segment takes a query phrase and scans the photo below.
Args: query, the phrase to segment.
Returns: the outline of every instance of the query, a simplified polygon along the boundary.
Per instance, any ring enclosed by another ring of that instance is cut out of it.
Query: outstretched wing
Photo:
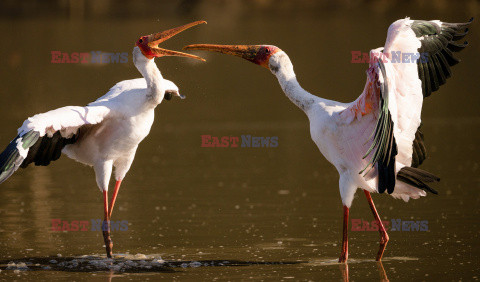
[[[24,168],[33,162],[37,165],[41,165],[45,166],[59,158],[62,150],[66,145],[76,143],[78,130],[83,126],[101,123],[110,112],[109,108],[102,106],[90,106],[84,107],[72,106],[68,106],[30,117],[23,124],[18,130],[18,134],[16,138],[12,140],[5,150],[0,155],[0,184],[8,178],[20,167]]]
[[[365,115],[371,113],[378,114],[376,126],[370,141],[371,145],[364,157],[368,159],[367,171],[373,167],[377,169],[379,182],[378,190],[381,194],[386,190],[391,194],[395,186],[395,166],[396,162],[408,167],[416,167],[422,163],[426,156],[426,151],[423,141],[423,134],[418,130],[421,122],[421,111],[423,99],[439,88],[451,74],[450,67],[460,61],[454,57],[453,52],[461,51],[468,43],[458,44],[454,42],[463,38],[469,30],[465,28],[472,22],[456,24],[446,23],[438,21],[415,21],[408,18],[394,22],[389,28],[386,43],[381,53],[376,50],[372,50],[370,67],[367,73],[367,84],[363,93],[354,103],[342,113],[347,120],[360,119]]]
[[[461,51],[469,43],[458,44],[454,41],[462,39],[468,32],[468,26],[473,19],[466,23],[447,23],[436,20],[430,21],[411,20],[407,18],[394,22],[389,28],[388,35],[383,53],[390,58],[391,64],[395,70],[395,96],[397,104],[397,116],[398,120],[395,125],[395,135],[398,141],[399,153],[397,160],[406,166],[420,165],[426,157],[426,151],[423,142],[423,135],[418,131],[421,121],[421,110],[424,98],[430,96],[432,92],[437,91],[441,85],[446,84],[446,79],[451,76],[451,67],[460,62],[452,53]]]
[[[426,21],[416,20],[411,23],[411,30],[413,30],[416,36],[421,41],[421,46],[418,50],[424,59],[417,61],[418,71],[418,75],[422,82],[422,92],[424,97],[430,96],[432,92],[437,91],[441,85],[446,84],[446,79],[451,76],[451,72],[450,67],[456,65],[461,61],[453,55],[453,52],[458,52],[464,49],[469,43],[465,41],[462,45],[455,42],[464,38],[468,32],[468,26],[473,21],[473,17],[468,23],[448,23],[437,21]]]

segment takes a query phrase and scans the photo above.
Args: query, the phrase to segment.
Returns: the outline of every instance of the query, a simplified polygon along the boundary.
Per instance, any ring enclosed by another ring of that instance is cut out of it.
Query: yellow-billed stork
[[[100,190],[103,194],[104,212],[104,218],[103,233],[107,256],[111,259],[113,245],[110,235],[110,219],[120,186],[133,161],[138,144],[148,135],[154,120],[154,110],[164,99],[168,100],[175,96],[185,98],[179,92],[178,87],[172,82],[163,78],[154,61],[155,57],[170,56],[178,56],[204,60],[197,56],[181,52],[164,49],[157,47],[160,43],[189,28],[207,22],[197,21],[182,26],[154,34],[140,37],[136,42],[133,51],[133,62],[143,78],[122,81],[113,86],[108,93],[84,107],[76,106],[68,106],[57,109],[28,118],[18,130],[18,135],[0,155],[0,184],[4,181],[20,167],[25,168],[31,163],[45,166],[58,159],[62,153],[79,162],[93,167],[96,175],[96,181]],[[115,169],[116,184],[109,206],[108,199],[108,188],[113,166]]]
[[[349,211],[357,188],[361,188],[364,192],[379,228],[380,236],[380,247],[375,260],[381,260],[389,238],[374,205],[370,193],[387,191],[391,196],[407,201],[411,198],[417,199],[421,196],[426,196],[426,191],[438,194],[429,184],[440,180],[437,176],[417,168],[425,160],[426,152],[422,134],[419,130],[423,99],[443,85],[451,74],[450,67],[460,62],[451,54],[461,50],[468,44],[458,44],[454,41],[462,39],[467,33],[470,22],[455,24],[438,21],[413,20],[407,18],[396,21],[389,27],[385,47],[370,51],[371,58],[365,87],[362,94],[352,103],[342,103],[321,98],[311,94],[302,88],[296,78],[292,63],[286,53],[277,47],[269,45],[233,45],[195,44],[184,47],[185,50],[208,50],[238,56],[268,69],[276,76],[282,89],[290,100],[309,117],[311,137],[327,160],[334,165],[339,174],[339,186],[343,207],[343,236],[341,254],[338,262],[346,262],[348,257],[348,223]],[[403,55],[408,56],[408,60],[403,60]]]

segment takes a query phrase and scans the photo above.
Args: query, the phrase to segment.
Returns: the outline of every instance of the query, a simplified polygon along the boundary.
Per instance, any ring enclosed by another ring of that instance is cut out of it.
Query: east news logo
[[[220,136],[220,137],[208,135],[201,135],[201,147],[219,147],[224,148],[228,147],[235,148],[239,147],[246,148],[274,148],[278,147],[278,136],[254,136],[250,135],[232,136]]]
[[[82,52],[73,52],[69,53],[58,51],[51,51],[51,63],[60,64],[68,63],[69,64],[75,64],[79,63],[83,64],[90,63],[97,64],[120,63],[128,63],[128,52],[114,53],[104,52],[100,51]]]
[[[381,221],[386,230],[395,231],[428,231],[428,220],[416,221],[407,221],[399,219],[391,219],[391,221]],[[370,222],[369,221],[365,221],[361,219],[352,219],[352,224],[351,231],[379,231],[379,227],[378,222],[374,220]]]
[[[54,231],[108,231],[108,227],[107,223],[100,219],[82,220],[76,220],[70,221],[58,219],[52,219],[51,222],[52,226],[51,230]],[[128,220],[122,220],[120,221],[110,221],[110,231],[128,231]]]

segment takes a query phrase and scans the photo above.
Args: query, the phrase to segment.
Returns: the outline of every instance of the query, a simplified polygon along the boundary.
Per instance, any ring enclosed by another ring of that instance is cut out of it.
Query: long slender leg
[[[364,191],[366,197],[373,214],[379,228],[380,238],[380,245],[379,250],[377,254],[376,260],[379,261],[382,259],[388,240],[389,242],[389,237],[384,226],[383,225],[376,209],[371,196],[369,192],[365,190]]]
[[[113,243],[110,236],[110,222],[108,204],[108,191],[104,190],[103,192],[104,202],[104,221],[102,225],[102,231],[104,239],[104,241],[106,249],[106,253],[108,258],[111,258],[112,256]]]
[[[349,209],[347,206],[343,206],[343,216],[344,214],[343,223],[343,232],[342,249],[341,254],[339,260],[340,263],[346,262],[348,258],[348,225]]]
[[[111,218],[112,213],[113,209],[117,196],[122,180],[117,180],[116,183],[113,195],[112,196],[112,197],[108,213],[109,219]]]

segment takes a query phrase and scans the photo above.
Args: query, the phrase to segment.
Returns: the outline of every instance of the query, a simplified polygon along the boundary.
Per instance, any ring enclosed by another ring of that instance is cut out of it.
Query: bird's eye
[[[270,49],[268,48],[265,49],[266,54],[269,54],[270,53]]]
[[[144,41],[141,39],[139,39],[139,43],[142,43]]]

